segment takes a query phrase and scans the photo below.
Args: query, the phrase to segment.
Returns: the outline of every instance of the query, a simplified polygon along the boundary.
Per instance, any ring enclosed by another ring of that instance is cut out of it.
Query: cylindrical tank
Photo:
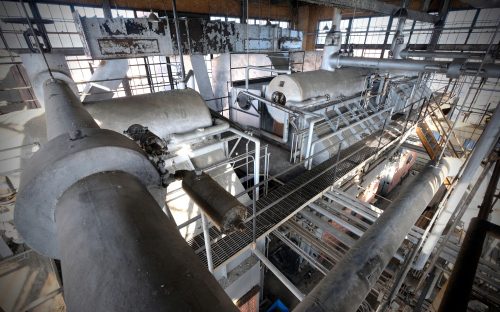
[[[122,133],[132,124],[140,124],[147,127],[150,131],[162,138],[166,138],[169,134],[188,132],[200,128],[204,128],[212,125],[212,121],[209,109],[200,95],[195,91],[191,89],[184,89],[182,90],[174,90],[149,94],[140,95],[132,97],[124,97],[101,101],[85,103],[85,108],[96,120],[101,128],[108,129]]]
[[[327,96],[331,101],[344,97],[350,96],[365,90],[365,80],[367,72],[363,69],[357,68],[345,68],[334,71],[318,70],[314,71],[294,73],[289,75],[280,75],[271,80],[266,90],[265,97],[269,100],[285,106],[287,102],[302,102],[314,98]],[[282,122],[284,112],[278,109],[267,106],[269,112],[276,121]]]

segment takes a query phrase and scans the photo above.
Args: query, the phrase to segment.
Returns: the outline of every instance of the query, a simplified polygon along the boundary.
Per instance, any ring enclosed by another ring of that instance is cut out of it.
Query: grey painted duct
[[[451,62],[431,61],[424,61],[404,59],[382,59],[355,57],[332,55],[330,58],[330,65],[337,68],[342,66],[368,68],[393,71],[398,70],[412,72],[433,72],[444,73],[449,77],[455,78],[461,75],[476,75],[477,71],[481,69],[478,74],[479,77],[500,78],[500,65],[494,64],[483,64],[482,67],[480,62],[473,63],[469,62],[464,64]]]
[[[195,91],[191,89],[185,89],[181,90],[174,90],[134,96],[117,98],[96,102],[91,102],[85,103],[85,108],[96,120],[101,128],[113,130],[121,133],[133,124],[140,124],[147,127],[152,132],[162,138],[166,138],[169,134],[176,133],[185,133],[200,128],[212,126],[212,121],[209,109],[199,94]]]
[[[400,194],[355,244],[344,257],[306,297],[293,312],[319,312],[334,311],[343,312],[356,311],[374,285],[385,268],[400,246],[407,234],[434,196],[446,177],[457,173],[450,173],[453,169],[459,167],[456,159],[444,158],[442,164],[434,166],[431,162],[418,176],[414,181],[401,190]]]
[[[238,311],[231,300],[180,235],[174,223],[169,220],[150,192],[161,185],[158,172],[137,144],[119,133],[99,128],[65,81],[52,79],[44,82],[45,106],[49,141],[31,158],[29,163],[24,169],[15,208],[15,224],[28,245],[41,253],[61,260],[66,304],[69,311],[124,311],[132,309],[136,311]]]

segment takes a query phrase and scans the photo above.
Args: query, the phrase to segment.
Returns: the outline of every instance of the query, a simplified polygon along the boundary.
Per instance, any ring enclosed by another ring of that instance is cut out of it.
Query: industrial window
[[[240,18],[234,17],[216,16],[210,16],[210,20],[222,21],[231,22],[240,23]]]
[[[385,39],[387,29],[389,21],[389,16],[382,17],[373,17],[371,18],[365,43],[368,44],[383,44]],[[380,57],[380,52],[379,55]]]
[[[475,27],[487,27],[483,29],[472,30],[466,44],[489,44],[494,34],[495,38],[493,41],[494,44],[499,42],[500,38],[500,32],[496,33],[496,29],[498,22],[498,16],[500,16],[500,8],[494,8],[490,9],[481,9],[476,20]]]
[[[316,44],[319,45],[323,45],[325,42],[327,32],[328,33],[332,26],[332,21],[330,20],[326,20],[324,21],[319,21],[318,24],[316,40]],[[340,27],[340,31],[342,32],[342,36],[345,37],[349,24],[349,19],[343,19],[345,20],[341,20]]]
[[[234,17],[227,17],[227,22],[231,22],[240,23],[240,18]]]
[[[94,17],[103,18],[104,16],[104,12],[102,8],[89,7],[79,6],[75,6],[74,9],[78,12],[80,16],[90,17]]]
[[[326,34],[328,33],[332,26],[332,21],[330,20],[326,20],[328,21],[319,21],[318,25],[316,41],[316,44],[324,44],[325,42]]]
[[[397,26],[399,21],[399,18],[395,17],[397,18],[393,18],[392,23],[389,34],[387,40],[387,44],[392,44],[395,34],[397,30]],[[405,37],[406,42],[409,35],[409,31],[411,30],[412,23],[411,19],[410,21],[407,20],[403,28],[403,32]]]
[[[166,57],[162,56],[151,56],[153,57],[135,58],[128,59],[129,68],[127,74],[127,78],[130,90],[133,95],[163,91],[172,89],[168,75]],[[90,59],[86,56],[67,56],[66,58],[72,77],[76,84],[80,93],[83,91],[86,85],[91,82],[92,72],[99,66],[100,60],[94,60]],[[126,96],[126,92],[122,83],[115,92],[114,97],[119,97]],[[178,75],[175,65],[172,69],[173,75]]]
[[[0,20],[0,26],[6,41],[10,48],[28,48],[27,44],[23,36],[23,32],[28,29],[27,25],[12,23],[6,23]],[[25,17],[25,14],[20,3],[11,1],[0,1],[0,18],[17,17]],[[32,17],[31,9],[30,9],[28,4],[24,4],[29,16]],[[0,41],[0,47],[5,48],[3,41]],[[34,25],[35,30],[37,25]]]
[[[288,21],[272,20],[270,22],[272,25],[276,25],[282,28],[289,28],[289,23]]]
[[[267,20],[261,19],[248,19],[247,22],[248,24],[253,25],[265,25],[267,24]]]
[[[114,18],[118,17],[129,18],[133,18],[135,17],[134,12],[134,10],[118,9],[112,9],[111,11],[113,19]]]
[[[409,39],[408,44],[428,44],[430,41],[432,34],[434,26],[432,23],[423,22],[419,21],[416,21],[412,32]],[[408,19],[406,23],[412,23],[413,21]]]
[[[381,49],[364,49],[361,56],[371,58],[380,58],[382,51]]]
[[[365,43],[367,31],[370,19],[371,18],[355,18],[352,20],[352,24],[349,39],[349,44],[363,44]]]
[[[444,29],[440,35],[438,43],[441,44],[465,44],[475,15],[477,11],[475,10],[463,10],[461,11],[453,11],[449,12],[446,18],[444,25]],[[445,28],[455,28],[448,30]]]
[[[150,17],[148,16],[152,13],[156,14],[156,16],[160,16],[158,14],[158,12],[154,11],[144,11],[136,10],[135,13],[137,18],[145,18]]]
[[[79,35],[76,29],[70,5],[44,4],[37,4],[39,12],[42,18],[54,21],[54,23],[45,25],[47,36],[53,48],[79,47],[83,46]]]

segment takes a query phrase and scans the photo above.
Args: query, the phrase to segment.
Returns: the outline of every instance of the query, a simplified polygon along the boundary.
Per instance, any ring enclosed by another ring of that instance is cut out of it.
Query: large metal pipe
[[[439,312],[454,311],[467,311],[469,301],[477,269],[481,256],[485,239],[488,232],[492,230],[500,234],[500,227],[487,221],[488,217],[492,208],[500,174],[500,161],[497,160],[493,173],[487,188],[477,217],[471,219],[466,235],[454,264],[452,273],[449,278],[445,292],[439,308]]]
[[[481,59],[484,57],[484,53],[477,53],[463,52],[465,53],[460,52],[456,52],[434,51],[423,51],[409,50],[405,49],[400,52],[400,56],[404,58],[411,57],[419,57],[446,58],[467,59],[474,58]]]
[[[428,238],[422,247],[420,254],[413,267],[415,270],[422,270],[429,257],[436,245],[451,217],[456,208],[462,199],[468,195],[469,191],[469,186],[477,172],[482,161],[490,152],[498,141],[500,136],[500,108],[497,107],[491,119],[484,129],[471,154],[459,179],[442,212],[436,221],[432,230]]]
[[[189,132],[181,133],[176,133],[168,135],[168,141],[169,145],[177,145],[182,143],[184,144],[199,140],[202,138],[221,133],[229,129],[229,123],[226,122],[219,119],[215,119],[215,125],[209,127],[196,129]]]
[[[141,124],[160,137],[166,139],[173,133],[180,134],[212,126],[212,119],[209,110],[205,102],[198,92],[188,88],[181,90],[173,90],[148,94],[138,95],[131,97],[122,97],[101,101],[84,103],[85,109],[97,120],[100,127],[121,133],[127,129],[131,124]]]
[[[61,260],[65,291],[65,301],[70,311],[121,311],[133,309],[139,311],[238,311],[231,300],[181,236],[173,223],[169,221],[147,189],[139,180],[124,171],[98,173],[82,179],[69,188],[59,200],[56,211],[58,233],[57,239],[61,252]]]
[[[446,158],[439,166],[434,166],[431,162],[418,177],[401,191],[399,197],[393,201],[377,220],[364,234],[335,267],[308,295],[297,307],[294,311],[356,311],[376,282],[390,260],[396,253],[407,234],[434,196],[451,170],[456,165],[455,160]]]
[[[44,83],[46,114],[50,139],[32,158],[24,169],[16,203],[15,218],[16,226],[30,247],[53,258],[61,259],[66,303],[71,311],[94,311],[98,310],[121,311],[131,309],[146,311],[156,310],[191,311],[201,310],[220,311],[238,311],[232,302],[177,231],[175,224],[169,220],[150,192],[160,187],[160,179],[157,170],[137,144],[123,135],[112,131],[99,128],[89,113],[83,109],[79,100],[64,81],[52,79]]]
[[[500,78],[500,65],[494,64],[482,64],[478,62],[476,63],[467,63],[461,64],[449,62],[431,61],[423,61],[403,59],[381,59],[343,56],[337,55],[330,56],[330,62],[333,67],[339,67],[343,66],[367,68],[386,70],[397,70],[413,72],[433,72],[444,73],[451,77],[457,77],[460,75],[476,75],[477,71],[481,69],[477,76],[491,78]]]
[[[46,123],[48,141],[62,134],[67,133],[71,135],[78,135],[74,132],[85,128],[99,128],[93,118],[84,108],[80,100],[69,87],[67,83],[61,80],[51,79],[45,82],[44,86],[45,108],[47,119]]]

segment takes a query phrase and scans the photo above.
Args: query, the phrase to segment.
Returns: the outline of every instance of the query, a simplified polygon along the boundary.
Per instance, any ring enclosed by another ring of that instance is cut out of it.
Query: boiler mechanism
[[[366,71],[362,69],[353,69],[347,68],[335,71],[319,70],[307,72],[301,72],[288,75],[280,75],[271,80],[265,91],[265,98],[272,102],[285,107],[290,107],[299,109],[304,108],[312,108],[314,111],[314,106],[342,99],[359,93],[366,89]],[[282,123],[285,121],[285,112],[277,108],[267,105],[267,110],[276,121]]]

